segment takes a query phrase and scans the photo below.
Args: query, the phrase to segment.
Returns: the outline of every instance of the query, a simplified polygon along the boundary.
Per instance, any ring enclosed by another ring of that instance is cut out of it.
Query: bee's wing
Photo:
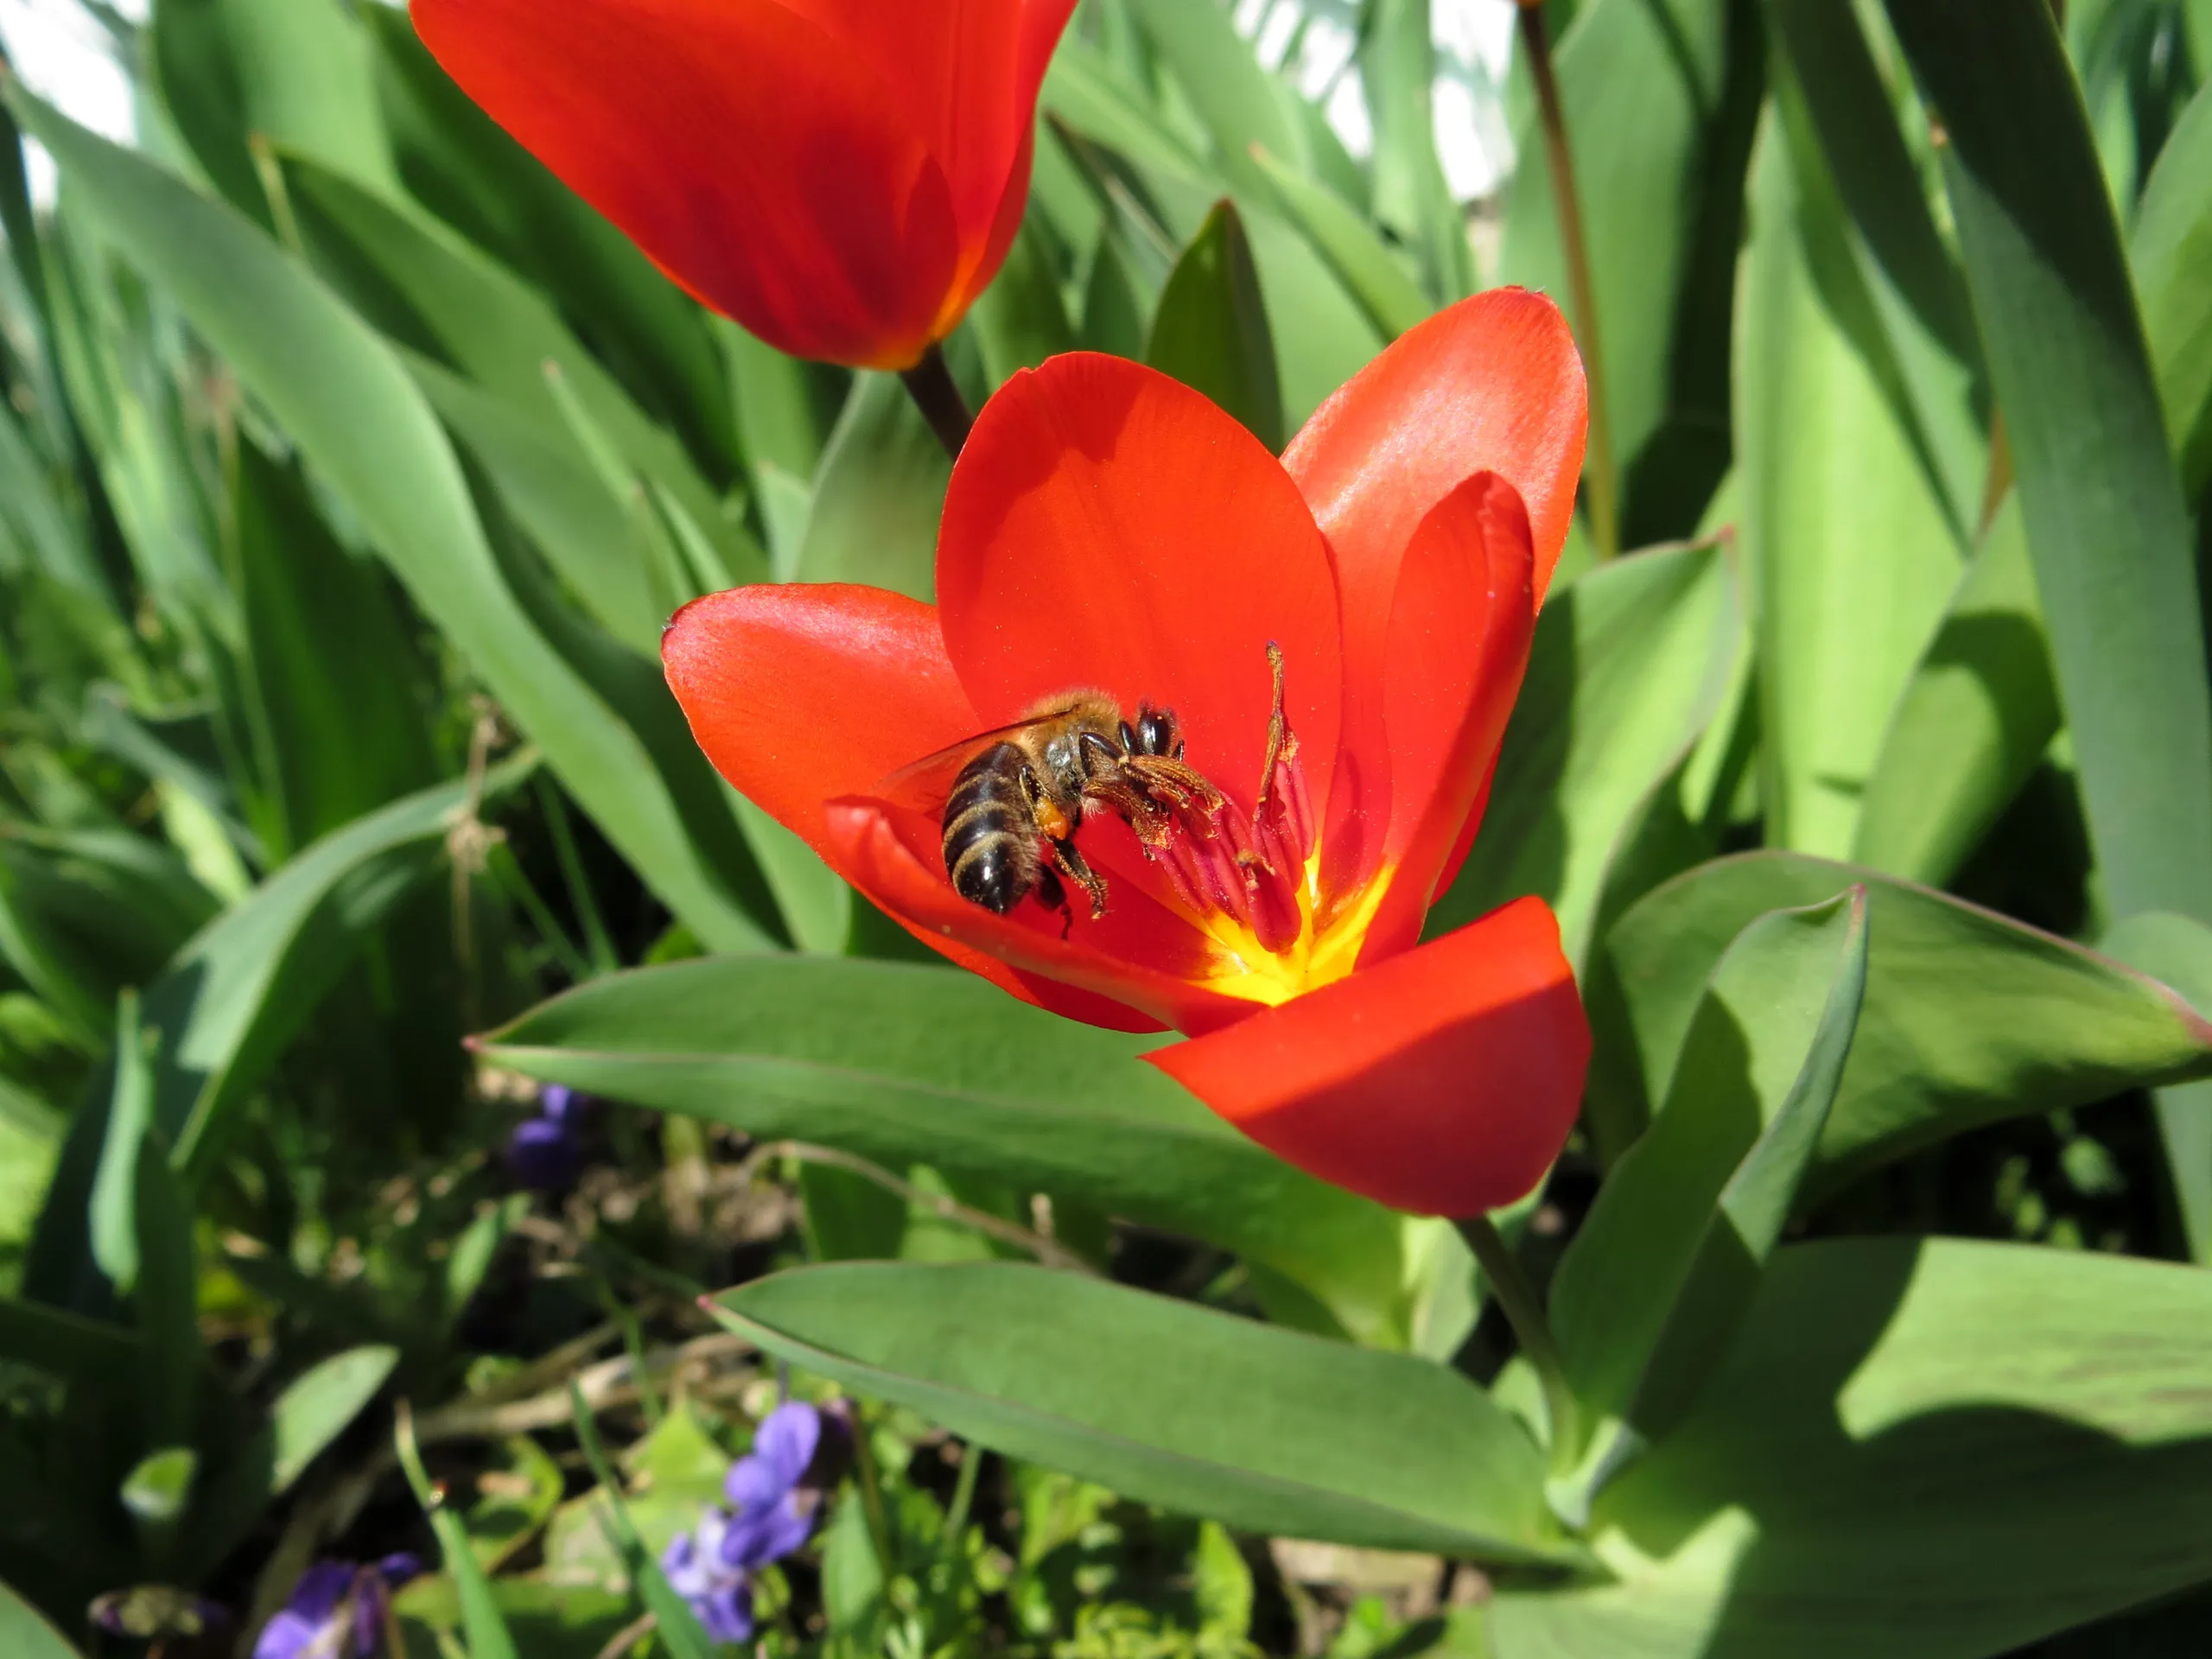
[[[976,734],[905,766],[885,779],[874,791],[883,798],[897,804],[912,805],[932,811],[941,809],[961,769],[977,754],[995,743],[1060,717],[1077,706],[1072,701],[1064,708],[1045,710],[1023,720]]]

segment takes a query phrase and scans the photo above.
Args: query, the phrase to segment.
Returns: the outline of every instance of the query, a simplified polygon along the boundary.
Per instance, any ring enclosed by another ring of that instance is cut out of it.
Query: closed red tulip
[[[1075,0],[414,0],[412,14],[423,42],[464,90],[541,161],[625,232],[675,281],[770,344],[794,355],[867,367],[906,369],[953,328],[998,270],[1020,221],[1028,188],[1038,88]]]
[[[1532,897],[1424,944],[1423,917],[1467,851],[1527,660],[1538,604],[1568,529],[1586,421],[1581,362],[1554,305],[1511,289],[1476,296],[1412,329],[1322,407],[1280,460],[1203,397],[1135,363],[1082,353],[1014,377],[985,409],[954,469],[939,536],[936,605],[849,585],[750,587],[701,599],[677,614],[664,641],[667,677],[705,751],[728,781],[811,843],[842,875],[933,948],[1024,998],[1091,1023],[1188,1035],[1148,1057],[1258,1141],[1322,1178],[1408,1211],[1467,1217],[1515,1199],[1542,1179],[1577,1114],[1590,1037],[1554,918]],[[955,892],[940,844],[947,787],[922,788],[916,759],[1008,722],[1076,688],[1173,711],[1188,763],[1221,793],[1148,842],[1112,810],[1087,810],[1073,842],[1108,884],[1104,914],[1026,899],[1001,915]],[[1271,645],[1282,662],[1282,726],[1274,727]]]

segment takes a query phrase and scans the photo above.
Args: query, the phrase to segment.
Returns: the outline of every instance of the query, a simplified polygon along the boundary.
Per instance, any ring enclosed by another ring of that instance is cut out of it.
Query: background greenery
[[[2212,733],[2201,600],[2212,530],[2212,5],[2189,0],[1618,0],[1548,6],[1599,325],[1579,315],[1610,440],[1544,618],[1481,840],[1433,929],[1534,891],[1560,911],[1599,1039],[1583,1127],[1545,1192],[1501,1221],[1548,1293],[1578,1420],[1554,1425],[1458,1234],[1321,1186],[1240,1140],[1110,1034],[1065,1025],[930,963],[706,766],[658,679],[658,626],[682,600],[742,581],[862,579],[925,596],[945,461],[893,379],[790,362],[701,311],[470,106],[387,7],[331,0],[159,0],[143,27],[100,9],[138,88],[139,146],[108,144],[10,83],[0,154],[0,1647],[37,1657],[140,1646],[87,1627],[93,1597],[148,1585],[204,1593],[232,1623],[170,1653],[230,1651],[314,1558],[426,1548],[443,1566],[401,1601],[416,1653],[703,1652],[648,1559],[696,1514],[783,1376],[865,1402],[864,1462],[815,1550],[765,1583],[772,1653],[1758,1655],[2194,1654],[2211,1640],[2212,1230]],[[1425,0],[1349,5],[1374,149],[1355,160],[1313,103],[1200,0],[1085,0],[1046,83],[1031,213],[1003,274],[950,346],[969,395],[1071,346],[1145,357],[1205,390],[1273,444],[1411,322],[1492,282],[1572,289],[1522,55],[1504,92],[1524,162],[1502,199],[1459,207],[1436,157]],[[574,1192],[517,1192],[498,1148],[544,1080],[607,1096]],[[17,128],[59,165],[54,210],[31,204]]]

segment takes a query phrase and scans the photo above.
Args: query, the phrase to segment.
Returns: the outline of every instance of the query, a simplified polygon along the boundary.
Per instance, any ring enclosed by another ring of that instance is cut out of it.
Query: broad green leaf
[[[28,1601],[5,1583],[0,1583],[0,1648],[16,1659],[79,1659],[78,1650]]]
[[[734,1329],[779,1357],[857,1392],[911,1408],[975,1443],[1100,1482],[1125,1496],[1254,1530],[1403,1549],[1441,1550],[1505,1561],[1572,1561],[1576,1550],[1556,1535],[1542,1508],[1539,1454],[1518,1423],[1459,1374],[1428,1362],[1335,1344],[1084,1277],[1007,1263],[842,1265],[788,1271],[721,1294],[715,1310]]]
[[[2212,1277],[2195,1268],[2101,1255],[1962,1241],[1878,1238],[1796,1245],[1778,1252],[1737,1345],[1689,1417],[1599,1495],[1591,1536],[1616,1580],[1582,1586],[1505,1587],[1491,1611],[1492,1637],[1504,1659],[1607,1654],[1644,1659],[1981,1659],[2212,1578],[2212,1548],[2202,1523],[2212,1465]]]
[[[33,1302],[10,1298],[0,1300],[0,1360],[46,1373],[71,1386],[105,1396],[137,1385],[140,1367],[138,1338],[130,1326],[94,1319]]]
[[[558,1507],[564,1490],[564,1476],[558,1464],[529,1436],[516,1436],[505,1442],[496,1462],[479,1478],[479,1497],[467,1513],[467,1523],[472,1548],[486,1573],[494,1573],[538,1535]]]
[[[668,616],[640,537],[641,517],[635,494],[617,495],[600,473],[581,459],[572,434],[417,353],[401,351],[400,359],[461,450],[480,468],[512,518],[581,605],[608,633],[639,652],[652,648]]]
[[[392,800],[435,782],[435,769],[410,667],[417,664],[416,648],[382,569],[349,552],[331,535],[298,473],[273,462],[249,439],[237,444],[232,486],[234,543],[247,645],[257,765],[273,811],[263,815],[259,837],[273,861]]]
[[[824,449],[814,483],[812,505],[791,575],[799,581],[857,582],[887,588],[926,601],[933,598],[938,524],[951,467],[942,447],[895,374],[864,372],[855,375],[846,404]]]
[[[1427,317],[1433,308],[1419,286],[1362,214],[1324,184],[1296,171],[1266,150],[1257,150],[1253,156],[1288,219],[1304,233],[1384,340],[1394,339]]]
[[[1671,1422],[1729,1341],[1780,1234],[1833,1103],[1854,1032],[1866,978],[1866,895],[1857,890],[1820,907],[1771,912],[1748,925],[1714,968],[1688,1030],[1660,1116],[1615,1165],[1561,1261],[1549,1294],[1554,1328],[1588,1431],[1622,1422],[1647,1438]]]
[[[482,1052],[499,1065],[619,1099],[724,1122],[761,1139],[791,1138],[836,1147],[898,1171],[917,1163],[1078,1202],[1088,1208],[1211,1240],[1291,1276],[1319,1295],[1350,1330],[1370,1341],[1394,1341],[1402,1276],[1399,1219],[1389,1211],[1318,1182],[1257,1148],[1137,1056],[1154,1041],[1076,1025],[1018,1002],[974,977],[943,968],[877,962],[760,957],[682,963],[612,977],[554,1000],[483,1040]]]
[[[1431,915],[1431,935],[1455,928],[1523,893],[1541,895],[1558,912],[1569,958],[1583,960],[1607,878],[1649,796],[1681,767],[1720,704],[1742,646],[1742,626],[1729,559],[1718,544],[1648,551],[1597,569],[1553,595],[1545,607],[1478,835],[1465,867]]]
[[[1074,332],[1067,315],[1050,239],[1039,223],[1026,221],[1009,249],[1004,265],[969,312],[969,326],[980,347],[988,384],[995,388],[1019,369],[1036,366],[1048,357],[1075,349]]]
[[[307,849],[264,882],[245,903],[222,914],[194,937],[146,994],[144,1019],[157,1038],[152,1065],[155,1123],[175,1144],[177,1162],[196,1183],[220,1154],[229,1121],[392,908],[439,866],[446,836],[472,802],[465,779],[401,799]],[[56,1173],[26,1280],[47,1300],[73,1303],[89,1249],[84,1214],[109,1116],[105,1100],[78,1114]],[[534,756],[495,767],[481,783],[481,799],[492,802],[529,775]]]
[[[1230,200],[1217,204],[1177,262],[1166,284],[1153,321],[1146,357],[1147,363],[1201,392],[1242,423],[1272,451],[1280,451],[1285,441],[1281,389],[1264,301],[1241,219]]]
[[[1102,168],[1099,157],[1079,143],[1075,152],[1090,171],[1099,191],[1124,217],[1149,227],[1147,236],[1131,236],[1133,248],[1149,239],[1163,257],[1193,238],[1224,191],[1225,181],[1128,96],[1095,51],[1071,40],[1055,55],[1045,86],[1045,107],[1071,132],[1120,156],[1127,170]],[[1242,215],[1267,303],[1288,426],[1294,429],[1379,350],[1385,338],[1307,237],[1273,210],[1274,190],[1253,167],[1247,183],[1230,191]]]
[[[2212,930],[2191,918],[2164,912],[2140,912],[2118,925],[2100,944],[2105,953],[2158,980],[2182,995],[2196,1010],[2212,1014]]]
[[[1754,9],[1719,0],[1586,0],[1556,41],[1556,69],[1589,253],[1601,346],[1592,369],[1602,377],[1624,486],[1624,545],[1689,535],[1728,463],[1728,302],[1742,232],[1744,169],[1765,73]],[[1499,257],[1499,278],[1564,296],[1570,292],[1543,144],[1530,99],[1516,99],[1516,149],[1525,159],[1507,196]]]
[[[144,983],[215,910],[215,902],[172,850],[139,834],[120,830],[46,830],[13,824],[0,843],[0,959],[82,1032],[98,1032],[107,1024],[113,998],[124,985]]]
[[[2196,501],[2212,481],[2212,287],[2202,276],[2212,265],[2212,92],[2201,88],[2168,140],[2139,204],[2128,248],[2169,435],[2177,454],[2185,497]]]
[[[2024,517],[2099,874],[2113,916],[2161,909],[2212,921],[2212,709],[2193,531],[2178,481],[2113,205],[2056,23],[2040,0],[1890,0],[1891,19],[1923,91],[1948,134],[1943,168],[1998,404],[2007,425]],[[2193,1255],[2212,1262],[2212,1141],[2202,1092],[2160,1098],[2158,1109]]]
[[[645,410],[677,427],[712,483],[725,483],[737,459],[729,379],[715,338],[715,323],[607,220],[561,182],[469,99],[423,48],[404,10],[395,6],[357,9],[375,47],[378,86],[398,175],[415,199],[553,298],[570,327],[592,337],[601,357]]]
[[[2101,872],[2115,917],[2157,908],[2212,919],[2212,715],[2190,534],[2112,206],[2050,11],[2037,0],[1918,0],[1890,5],[1891,22],[1945,133],[1944,170],[1998,403],[2007,423],[2025,525]],[[2198,1243],[2212,1247],[2212,1217]]]
[[[699,476],[676,436],[651,420],[571,334],[551,307],[518,278],[429,216],[305,160],[287,163],[286,175],[303,226],[331,255],[321,269],[374,321],[376,306],[362,303],[357,285],[365,271],[370,296],[397,295],[407,306],[406,319],[427,332],[446,359],[514,410],[537,416],[541,430],[557,435],[565,429],[547,381],[553,370],[613,451],[625,481],[641,477],[670,492],[711,539],[741,580],[758,580],[766,574],[765,557],[726,513],[715,491]],[[589,462],[583,446],[570,438],[575,461]]]
[[[242,221],[143,160],[96,137],[16,90],[17,111],[57,158],[76,196],[92,204],[128,255],[159,278],[298,442],[309,461],[359,518],[369,538],[516,722],[538,740],[570,791],[672,909],[711,945],[756,944],[761,935],[717,869],[709,866],[661,774],[636,737],[535,627],[497,565],[451,449],[421,396],[381,342],[320,284]]]
[[[1863,791],[1896,706],[1957,582],[1961,558],[1950,519],[1866,354],[1873,309],[1843,235],[1841,213],[1818,157],[1777,118],[1764,123],[1751,177],[1752,227],[1739,303],[1737,348],[1740,381],[1736,430],[1743,540],[1755,588],[1764,812],[1769,841],[1798,850],[1839,857],[1851,850]]]
[[[373,184],[397,183],[377,100],[367,41],[341,0],[166,0],[154,10],[150,40],[152,72],[164,106],[202,168],[234,205],[266,223],[271,212],[251,146],[263,142],[309,155]]]
[[[1944,618],[1899,702],[1866,782],[1853,846],[1853,860],[1907,880],[1939,887],[1949,881],[2012,801],[2044,753],[2062,723],[2050,654],[2017,494],[1999,512],[1953,594]]]
[[[1287,91],[1275,84],[1235,30],[1228,9],[1216,4],[1190,4],[1185,0],[1126,0],[1128,8],[1197,113],[1214,146],[1214,161],[1226,178],[1243,184],[1250,181],[1250,149],[1256,144],[1304,168],[1310,162],[1304,129],[1289,113]]]
[[[1770,0],[1767,9],[1789,64],[1776,83],[1779,107],[1802,170],[1817,150],[1840,222],[1825,232],[1845,241],[1862,302],[1847,320],[1869,361],[1882,365],[1880,386],[1956,527],[1971,526],[1981,511],[1987,461],[1977,397],[1980,366],[1972,311],[1962,276],[1936,226],[1926,192],[1931,181],[1903,135],[1925,118],[1885,82],[1851,0]]]
[[[1474,257],[1465,216],[1451,194],[1437,150],[1433,92],[1437,72],[1430,0],[1376,0],[1363,9],[1358,55],[1361,81],[1373,129],[1373,207],[1375,220],[1401,245],[1418,250],[1430,293],[1440,305],[1470,296],[1477,286]]]
[[[1742,855],[1704,866],[1652,892],[1619,920],[1594,963],[1585,988],[1601,1038],[1592,1065],[1589,1119],[1609,1160],[1643,1130],[1661,1082],[1672,1075],[1707,970],[1747,922],[1774,909],[1820,902],[1857,883],[1870,893],[1870,938],[1865,1007],[1808,1191],[1827,1193],[1869,1167],[1986,1122],[2093,1102],[2124,1090],[2212,1075],[2212,1025],[2165,988],[2107,957],[1947,896],[1861,868],[1777,852]]]

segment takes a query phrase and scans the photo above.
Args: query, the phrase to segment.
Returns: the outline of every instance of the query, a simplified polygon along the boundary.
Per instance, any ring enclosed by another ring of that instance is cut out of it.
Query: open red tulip
[[[952,329],[996,272],[1020,223],[1028,188],[1038,88],[1075,0],[414,0],[412,14],[423,41],[467,93],[691,293],[781,351],[868,368],[905,369]]]
[[[753,586],[703,598],[679,612],[664,640],[666,675],[703,749],[730,783],[811,843],[843,877],[933,948],[1024,998],[1090,1023],[1189,1035],[1148,1057],[1255,1140],[1322,1178],[1408,1211],[1466,1217],[1513,1200],[1541,1179],[1576,1116],[1589,1033],[1554,917],[1531,897],[1422,944],[1423,916],[1467,850],[1527,659],[1535,614],[1570,521],[1586,423],[1582,365],[1559,311],[1541,296],[1505,289],[1459,303],[1405,334],[1320,409],[1280,460],[1205,397],[1145,367],[1109,356],[1068,355],[1013,378],[987,405],[954,469],[939,535],[937,607],[868,587]],[[956,893],[939,846],[947,785],[913,764],[1077,688],[1174,711],[1192,766],[1224,798],[1148,842],[1112,810],[1088,810],[1074,839],[1109,888],[1103,915],[1026,899],[1001,916]],[[1271,645],[1281,651],[1285,725],[1271,743]]]

